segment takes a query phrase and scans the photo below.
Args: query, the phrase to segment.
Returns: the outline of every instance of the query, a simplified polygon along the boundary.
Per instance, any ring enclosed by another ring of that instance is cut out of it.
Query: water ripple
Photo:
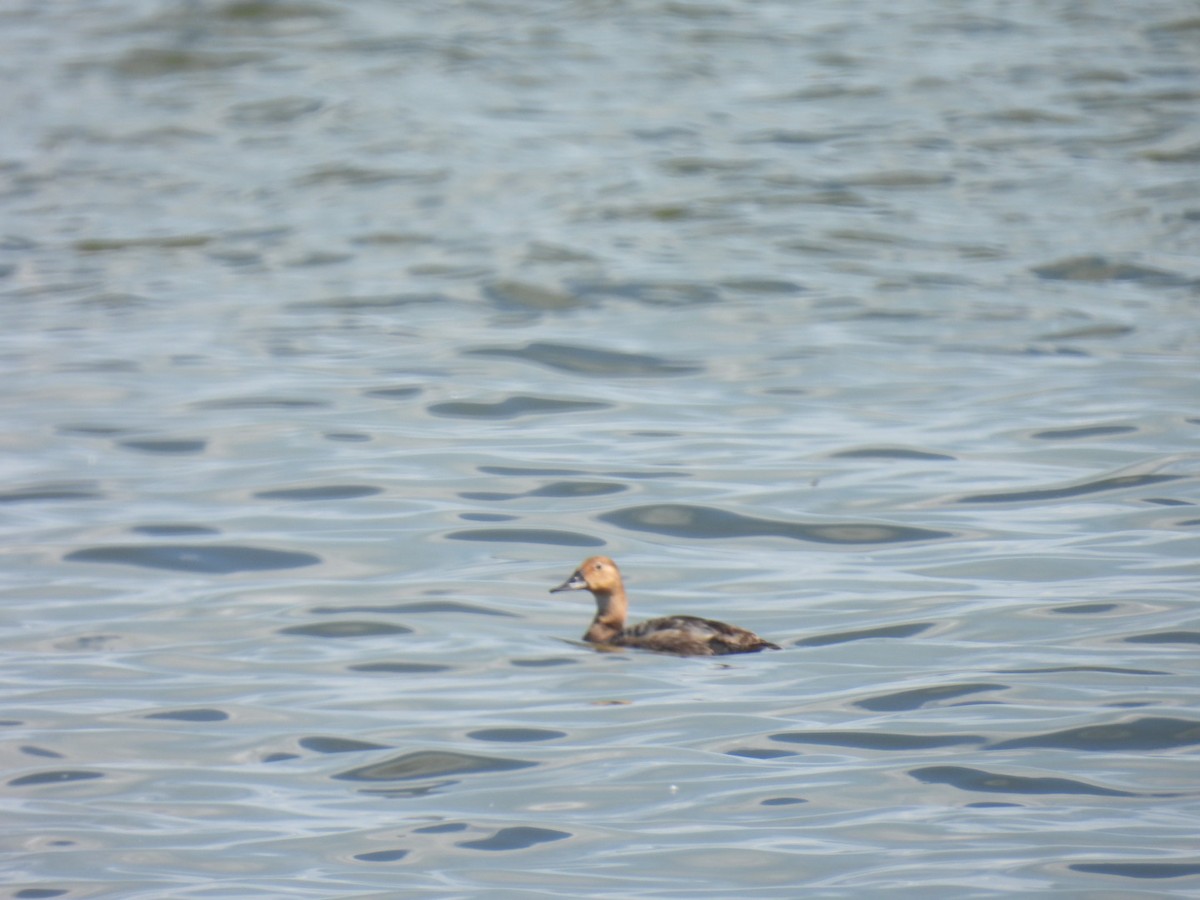
[[[22,489],[8,492],[0,493],[0,503],[18,503],[66,500],[87,500],[103,498],[103,494],[93,489],[79,485],[57,483]]]
[[[987,739],[974,735],[921,735],[886,732],[826,731],[784,732],[769,735],[770,739],[790,743],[819,744],[872,750],[905,751],[957,746],[968,744],[983,744]]]
[[[567,400],[533,396],[512,396],[492,403],[453,401],[432,404],[427,408],[430,413],[437,416],[486,419],[510,419],[533,415],[556,414],[609,408],[609,404],[589,401]]]
[[[524,826],[502,828],[488,838],[459,842],[457,846],[469,849],[492,851],[506,851],[527,849],[538,844],[550,842],[572,837],[571,833],[552,829]]]
[[[852,545],[941,540],[953,537],[953,533],[930,529],[874,523],[813,524],[753,517],[705,506],[678,504],[653,504],[622,509],[597,516],[600,520],[627,530],[649,532],[674,537],[694,539],[714,539],[759,536],[772,536],[810,542]]]
[[[1183,476],[1164,474],[1142,474],[1110,477],[1059,487],[965,495],[957,499],[957,503],[1025,503],[1074,498],[1091,494],[1121,490],[1180,480]]]
[[[879,446],[881,447],[866,447],[839,451],[833,454],[833,458],[849,458],[906,460],[925,461],[952,461],[956,458],[947,454],[910,448]]]
[[[1175,286],[1191,284],[1192,280],[1166,270],[1111,260],[1102,256],[1080,256],[1032,267],[1034,273],[1042,279],[1089,282],[1134,281],[1157,286]]]
[[[934,623],[906,623],[894,625],[812,636],[795,641],[793,646],[817,647],[863,640],[904,638],[917,635],[934,627]]]
[[[491,757],[447,751],[417,751],[390,758],[386,760],[342,772],[332,776],[338,779],[365,782],[386,782],[433,778],[455,775],[512,771],[537,766],[535,762],[517,759]]]
[[[231,574],[241,572],[296,568],[319,564],[323,560],[313,554],[236,545],[123,545],[86,548],[66,554],[63,558],[68,561],[119,564],[150,568],[213,574]]]
[[[904,711],[918,709],[932,703],[939,703],[978,693],[1006,690],[1008,686],[985,683],[964,683],[962,684],[939,685],[885,694],[859,701],[854,704],[860,708],[876,711]]]
[[[1179,796],[1175,794],[1142,794],[1097,786],[1070,779],[1058,777],[1038,777],[1007,775],[969,767],[955,766],[932,766],[910,770],[908,774],[920,781],[929,784],[947,784],[965,791],[992,793],[1008,793],[1026,795],[1069,794],[1111,797],[1125,797],[1148,796],[1164,797]]]
[[[219,709],[207,708],[172,710],[147,714],[143,718],[150,720],[164,720],[190,722],[208,722],[225,721],[230,718],[229,714]]]
[[[459,494],[463,499],[487,501],[504,501],[528,497],[571,498],[597,496],[623,492],[629,489],[624,485],[607,482],[578,481],[574,482],[556,482],[523,492],[500,492],[466,491]]]
[[[1155,861],[1131,861],[1120,862],[1073,863],[1067,867],[1072,870],[1092,874],[1110,875],[1129,878],[1155,880],[1180,878],[1200,875],[1200,863],[1189,862],[1183,863],[1175,863]]]
[[[322,754],[332,754],[387,749],[387,745],[338,737],[315,736],[299,739],[298,744],[305,749]]]
[[[379,613],[389,614],[404,613],[448,613],[515,618],[514,614],[500,610],[456,601],[434,600],[385,605],[366,605],[329,607],[325,606],[313,607],[310,611],[314,614]]]
[[[479,541],[493,543],[529,543],[556,546],[587,547],[601,547],[606,543],[602,540],[577,533],[550,529],[512,528],[498,528],[496,529],[469,529],[451,532],[446,535],[448,539],[464,541]]]
[[[701,370],[699,366],[672,361],[651,355],[604,350],[591,347],[533,341],[522,348],[485,347],[467,351],[468,355],[508,358],[512,358],[575,374],[605,377],[619,377],[676,376],[696,373]]]
[[[131,439],[118,442],[119,446],[129,449],[147,453],[170,455],[182,455],[203,453],[207,445],[207,441],[200,439]]]
[[[6,784],[11,787],[17,787],[51,785],[105,778],[104,773],[86,770],[55,770],[35,773],[10,779]]]
[[[336,621],[286,627],[279,629],[278,633],[286,635],[315,637],[329,639],[389,636],[412,633],[412,629],[399,625],[369,621]]]
[[[993,750],[1037,747],[1097,752],[1127,752],[1170,749],[1200,745],[1200,721],[1160,717],[1145,717],[1122,723],[1087,726],[997,742],[988,747]]]
[[[1128,636],[1122,639],[1127,643],[1146,644],[1200,644],[1200,631],[1177,630],[1175,631],[1168,631],[1147,633]]]
[[[303,502],[312,501],[339,500],[355,499],[382,494],[383,488],[365,485],[320,485],[311,487],[275,489],[255,492],[254,497],[261,499],[274,499]]]
[[[566,737],[568,733],[561,731],[548,729],[517,727],[479,729],[468,733],[467,737],[480,741],[503,742],[533,742],[550,740]]]

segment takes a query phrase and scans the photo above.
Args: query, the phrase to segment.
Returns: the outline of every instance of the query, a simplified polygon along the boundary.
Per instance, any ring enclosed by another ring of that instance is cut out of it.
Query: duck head
[[[551,593],[575,590],[587,590],[596,595],[605,595],[621,591],[622,586],[620,573],[615,563],[609,557],[595,556],[584,561],[574,573],[560,585],[550,590]]]

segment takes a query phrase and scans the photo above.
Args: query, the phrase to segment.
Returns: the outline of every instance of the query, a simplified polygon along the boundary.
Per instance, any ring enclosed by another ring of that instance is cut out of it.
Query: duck
[[[782,648],[748,630],[719,621],[684,615],[655,618],[627,627],[628,601],[620,571],[612,559],[605,556],[594,556],[587,559],[560,585],[551,589],[550,593],[580,590],[590,591],[597,605],[597,614],[583,637],[584,641],[603,646],[637,648],[685,656],[711,656],[758,652],[768,649],[778,650]]]

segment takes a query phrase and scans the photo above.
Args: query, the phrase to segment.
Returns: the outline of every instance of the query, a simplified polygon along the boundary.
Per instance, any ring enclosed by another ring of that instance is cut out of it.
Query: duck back
[[[685,655],[721,655],[757,652],[767,649],[782,649],[777,645],[765,640],[753,632],[719,621],[684,615],[651,619],[626,628],[608,642],[614,645],[640,648]]]

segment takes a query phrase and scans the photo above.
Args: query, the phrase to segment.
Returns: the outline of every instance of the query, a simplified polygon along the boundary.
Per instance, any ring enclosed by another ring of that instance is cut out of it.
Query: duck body
[[[608,557],[596,556],[588,559],[562,584],[550,591],[589,590],[597,603],[597,613],[583,639],[592,643],[609,646],[637,648],[688,656],[709,656],[756,652],[781,648],[750,631],[723,622],[687,615],[655,618],[630,626],[626,624],[628,603],[620,573],[615,563]]]

